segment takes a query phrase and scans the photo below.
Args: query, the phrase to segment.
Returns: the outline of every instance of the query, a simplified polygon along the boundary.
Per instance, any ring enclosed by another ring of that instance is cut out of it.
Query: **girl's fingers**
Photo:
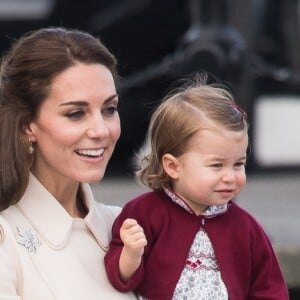
[[[127,218],[129,219],[125,219],[122,225],[122,227],[124,230],[128,229],[133,226],[138,224],[136,220],[134,219]]]

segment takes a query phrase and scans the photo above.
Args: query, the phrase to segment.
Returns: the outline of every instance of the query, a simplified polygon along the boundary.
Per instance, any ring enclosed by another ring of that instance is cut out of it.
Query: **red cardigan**
[[[226,213],[212,217],[197,216],[188,212],[174,202],[162,191],[155,191],[143,194],[127,203],[113,225],[112,233],[113,237],[111,242],[109,251],[105,257],[105,265],[109,279],[115,288],[123,292],[133,290],[147,299],[156,300],[166,300],[171,299],[175,288],[185,264],[187,256],[195,236],[201,225],[208,235],[214,249],[223,281],[227,288],[230,300],[285,300],[289,299],[287,287],[269,239],[263,229],[253,217],[235,203],[231,201]],[[120,279],[118,271],[118,261],[123,246],[119,234],[120,227],[125,218],[135,218],[144,229],[148,242],[146,246],[142,263],[131,279],[125,283]]]

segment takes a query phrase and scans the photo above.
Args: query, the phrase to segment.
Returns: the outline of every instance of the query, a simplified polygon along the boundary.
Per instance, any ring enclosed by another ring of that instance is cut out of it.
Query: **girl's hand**
[[[126,219],[123,223],[120,229],[120,236],[122,241],[124,245],[121,254],[119,262],[119,272],[122,280],[126,282],[134,273],[140,265],[142,260],[142,256],[144,252],[144,248],[147,244],[147,240],[142,227],[138,224],[136,220],[132,219]]]
[[[126,219],[123,223],[120,229],[120,235],[121,239],[124,244],[124,248],[126,248],[126,252],[131,255],[134,256],[142,256],[143,252],[144,252],[144,248],[147,244],[146,236],[145,235],[143,229],[137,222],[135,219]]]

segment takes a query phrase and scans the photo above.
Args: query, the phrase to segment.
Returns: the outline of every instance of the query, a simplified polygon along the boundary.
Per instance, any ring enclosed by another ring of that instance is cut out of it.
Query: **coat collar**
[[[33,174],[30,174],[28,186],[23,196],[16,206],[21,213],[31,225],[39,234],[45,243],[50,247],[56,249],[63,248],[67,243],[71,233],[73,224],[76,220],[70,216],[56,199],[38,180]],[[85,222],[97,240],[101,247],[105,249],[108,247],[109,239],[108,233],[110,229],[106,223],[103,208],[101,211],[101,205],[95,202],[90,186],[86,183],[82,183],[81,186],[83,193],[83,198],[89,211],[86,217],[81,222]]]

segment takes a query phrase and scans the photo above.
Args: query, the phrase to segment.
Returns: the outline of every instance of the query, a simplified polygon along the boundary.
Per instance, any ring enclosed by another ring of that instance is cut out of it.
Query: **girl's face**
[[[195,212],[197,214],[204,212],[207,207],[213,205],[224,205],[241,191],[246,182],[245,168],[246,158],[246,153],[248,142],[248,137],[246,131],[240,131],[238,132],[214,128],[216,129],[207,129],[199,131],[190,141],[184,154],[175,159],[175,163],[176,167],[173,176],[173,187],[175,192],[180,195]]]
[[[63,180],[79,182],[92,182],[101,180],[120,134],[120,122],[117,109],[118,99],[112,74],[106,67],[100,64],[86,64],[78,63],[57,76],[52,83],[49,95],[41,106],[37,118],[29,124],[26,132],[29,139],[36,144],[34,164],[31,171],[40,179],[46,179],[48,183],[59,183]]]

